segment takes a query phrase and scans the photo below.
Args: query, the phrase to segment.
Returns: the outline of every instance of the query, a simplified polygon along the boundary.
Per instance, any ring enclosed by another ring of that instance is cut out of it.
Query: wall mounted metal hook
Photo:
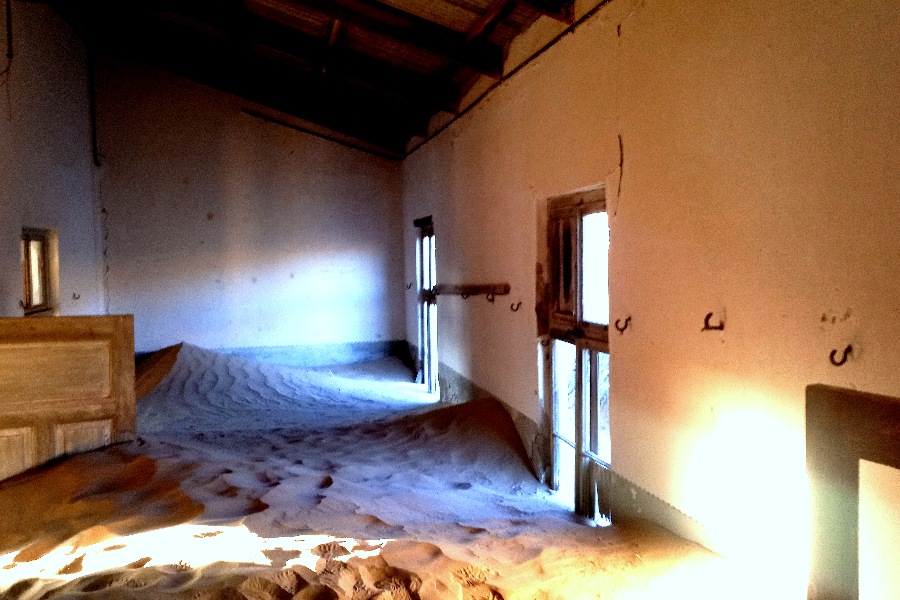
[[[832,350],[830,354],[830,359],[831,363],[835,366],[841,366],[845,364],[849,356],[852,352],[852,345],[848,345],[843,352],[843,354],[840,360],[836,360],[837,350]]]
[[[406,283],[406,288],[407,290],[411,289],[412,285],[412,283],[408,283],[407,285]]]
[[[725,326],[724,322],[721,318],[718,325],[710,325],[710,320],[714,313],[710,312],[706,316],[704,320],[704,326],[702,331],[717,330],[719,331],[724,330]]]
[[[510,309],[512,312],[516,312],[521,308],[522,302],[520,301],[518,302],[510,305]]]
[[[621,320],[617,319],[614,324],[615,329],[622,335],[629,325],[631,320],[631,316],[627,317],[622,325],[620,326]]]
[[[495,299],[495,297],[494,293],[490,293],[486,295],[486,298],[489,303],[494,303]]]
[[[470,296],[467,294],[463,293],[462,295],[461,293],[461,298],[465,300]]]

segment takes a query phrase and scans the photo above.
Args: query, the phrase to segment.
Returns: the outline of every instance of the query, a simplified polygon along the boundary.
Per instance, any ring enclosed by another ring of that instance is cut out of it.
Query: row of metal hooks
[[[511,288],[509,284],[505,283],[501,284],[458,285],[438,284],[431,291],[425,290],[433,301],[439,295],[459,295],[464,301],[473,295],[485,295],[487,301],[492,304],[495,303],[496,295],[505,295],[509,294]],[[510,310],[513,312],[518,312],[522,305],[522,301],[510,304]],[[413,284],[408,282],[405,289],[410,290]]]
[[[837,349],[832,350],[829,356],[830,361],[834,366],[839,367],[844,365],[853,351],[852,345],[848,344],[839,358]],[[710,321],[715,313],[711,312],[705,316],[702,331],[722,331],[726,328],[724,320],[720,319],[718,324],[712,325]],[[629,327],[632,317],[629,316],[623,320],[618,319],[612,324],[621,336]]]
[[[720,319],[718,325],[713,325],[709,322],[715,313],[711,312],[706,315],[704,321],[704,325],[701,331],[723,331],[725,327],[724,320]],[[631,316],[628,316],[624,321],[617,319],[614,324],[614,328],[618,331],[620,335],[623,334],[630,324]]]
[[[513,312],[518,312],[522,305],[522,301],[510,304],[510,310]],[[495,293],[487,293],[486,296],[486,300],[490,303],[495,303]],[[469,298],[469,294],[460,294],[461,298],[465,300]]]

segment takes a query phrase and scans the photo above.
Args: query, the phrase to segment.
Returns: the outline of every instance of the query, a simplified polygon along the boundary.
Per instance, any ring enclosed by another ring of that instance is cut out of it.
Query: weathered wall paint
[[[900,354],[900,201],[900,30],[900,5],[889,0],[828,4],[802,0],[753,3],[699,0],[683,2],[615,0],[404,162],[406,220],[433,213],[438,244],[438,280],[452,284],[486,279],[510,282],[525,308],[519,313],[476,299],[438,301],[441,361],[538,422],[534,305],[534,262],[541,259],[538,217],[548,196],[606,182],[611,216],[611,318],[633,317],[628,332],[611,336],[612,467],[623,476],[701,522],[715,548],[746,565],[767,569],[771,592],[796,599],[805,596],[807,550],[804,445],[804,389],[808,383],[824,383],[900,396],[896,367]],[[854,350],[846,366],[833,367],[828,354],[852,344]],[[726,320],[723,332],[701,332],[705,314]],[[406,335],[415,340],[415,320],[410,307]],[[625,149],[619,195],[619,134]],[[412,226],[406,226],[407,256],[411,256]]]
[[[60,311],[63,315],[103,314],[104,307],[99,211],[96,189],[96,174],[92,164],[87,67],[84,44],[48,5],[15,2],[12,6],[13,59],[0,58],[1,69],[9,69],[0,78],[0,285],[0,315],[7,317],[23,316],[18,302],[23,298],[20,241],[23,226],[57,230],[59,239]],[[6,40],[6,18],[0,19],[4,49]]]
[[[137,350],[149,350],[184,340],[205,347],[277,346],[384,341],[403,338],[403,273],[399,194],[400,177],[398,164],[243,114],[246,103],[225,94],[137,64],[107,60],[98,78],[100,135],[104,163],[103,202],[108,213],[111,310],[135,313]]]

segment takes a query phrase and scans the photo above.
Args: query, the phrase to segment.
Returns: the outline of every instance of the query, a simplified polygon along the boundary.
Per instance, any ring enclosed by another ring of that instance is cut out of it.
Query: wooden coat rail
[[[459,295],[465,298],[474,295],[486,295],[490,296],[499,295],[509,295],[511,287],[509,283],[502,283],[498,284],[465,284],[461,285],[447,284],[439,284],[434,287],[434,295]]]

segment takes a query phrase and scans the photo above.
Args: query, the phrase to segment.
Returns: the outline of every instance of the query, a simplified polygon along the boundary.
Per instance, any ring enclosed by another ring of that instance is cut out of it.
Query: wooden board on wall
[[[134,350],[133,317],[129,315],[35,318],[0,318],[0,480],[64,454],[79,452],[133,439],[136,427],[134,376]]]

